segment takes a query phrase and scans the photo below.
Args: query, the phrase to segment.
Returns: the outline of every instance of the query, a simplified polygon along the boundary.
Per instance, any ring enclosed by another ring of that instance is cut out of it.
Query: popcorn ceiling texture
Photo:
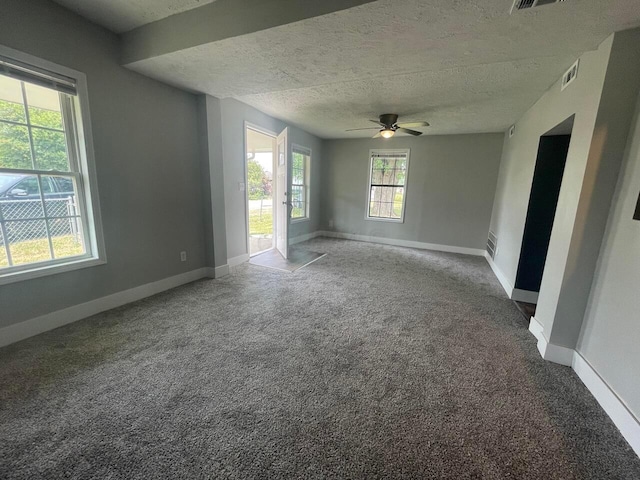
[[[196,282],[0,349],[0,479],[292,478],[551,479],[640,479],[640,460],[571,369],[542,360],[522,316],[503,291],[483,258],[319,238],[297,246],[329,255],[293,274],[245,264],[223,279]]]
[[[323,138],[366,137],[368,132],[346,133],[345,129],[369,126],[368,120],[386,112],[399,113],[402,121],[427,120],[433,125],[425,132],[437,134],[495,132],[504,130],[522,116],[583,52],[595,49],[612,32],[640,24],[640,3],[634,0],[567,2],[509,15],[510,2],[491,0],[448,2],[437,0],[382,0],[345,10],[240,36],[197,45],[135,62],[127,66],[144,74],[181,87],[222,98],[233,97]],[[147,42],[163,41],[149,36]]]
[[[217,0],[53,0],[65,7],[117,33],[125,32],[145,24],[210,3]]]

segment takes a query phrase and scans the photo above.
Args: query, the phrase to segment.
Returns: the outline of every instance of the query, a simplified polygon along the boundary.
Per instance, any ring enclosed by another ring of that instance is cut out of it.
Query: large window
[[[69,265],[100,259],[101,245],[98,241],[87,160],[86,133],[82,126],[78,79],[67,75],[71,71],[64,69],[65,75],[12,58],[0,55],[0,283],[32,277],[67,269]]]
[[[309,218],[309,175],[311,156],[311,151],[305,148],[293,145],[293,149],[291,198],[292,208],[291,218],[294,220],[300,220]]]
[[[370,155],[370,168],[367,219],[403,222],[405,204],[409,154],[409,149],[405,150],[371,150]]]

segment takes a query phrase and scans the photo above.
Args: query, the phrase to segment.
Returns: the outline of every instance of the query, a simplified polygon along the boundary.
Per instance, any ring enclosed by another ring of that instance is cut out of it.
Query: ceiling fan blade
[[[378,120],[369,120],[369,121],[381,126],[385,127],[386,125]]]
[[[427,122],[423,121],[424,122],[416,122],[398,123],[397,126],[403,128],[415,128],[424,127],[428,127],[431,125]]]
[[[407,133],[411,135],[416,136],[422,135],[422,132],[417,131],[401,127],[398,127],[397,131],[398,130],[402,132]]]
[[[357,131],[366,130],[379,129],[379,127],[365,127],[367,128],[362,128],[352,129],[344,130],[348,132],[351,131]]]
[[[378,133],[371,138],[377,138],[381,137],[381,133],[380,132],[376,132]]]

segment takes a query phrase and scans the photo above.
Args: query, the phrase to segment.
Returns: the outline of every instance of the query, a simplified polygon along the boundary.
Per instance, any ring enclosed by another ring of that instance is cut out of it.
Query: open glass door
[[[276,191],[277,199],[276,206],[277,214],[276,224],[277,222],[276,235],[276,248],[285,259],[288,257],[288,226],[290,207],[290,202],[288,196],[288,187],[287,178],[288,166],[287,143],[287,129],[285,128],[277,138],[277,163],[276,167],[277,177]]]

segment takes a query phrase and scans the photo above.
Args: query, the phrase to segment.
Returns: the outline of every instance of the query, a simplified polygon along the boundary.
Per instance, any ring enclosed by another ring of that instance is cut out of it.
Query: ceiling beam
[[[143,60],[218,41],[280,26],[370,3],[376,0],[333,0],[311,1],[289,0],[218,0],[199,7],[141,26],[122,35],[123,44],[122,57],[123,66]]]

